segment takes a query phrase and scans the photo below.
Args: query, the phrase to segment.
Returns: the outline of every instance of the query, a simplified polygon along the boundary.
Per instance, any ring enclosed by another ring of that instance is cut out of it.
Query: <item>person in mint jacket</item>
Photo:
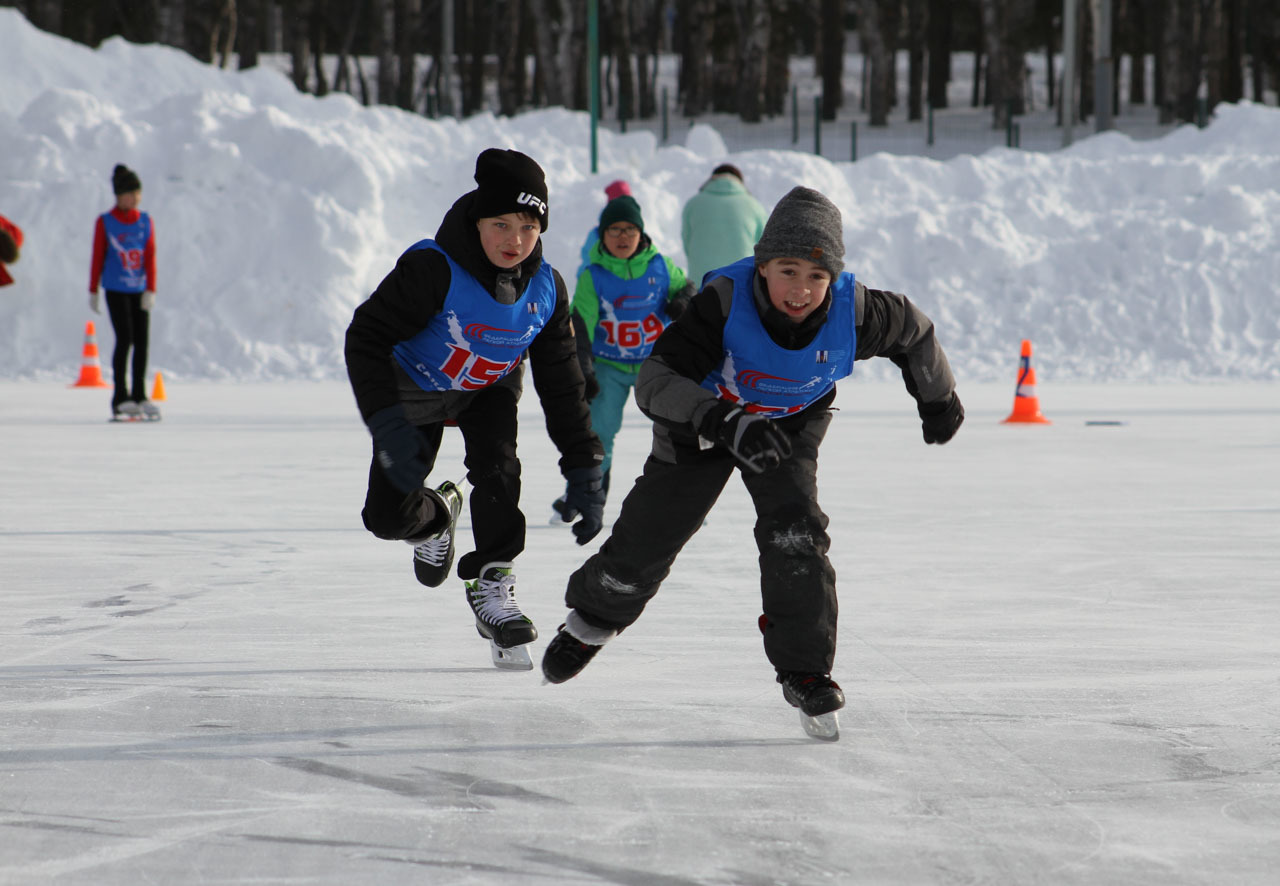
[[[682,212],[682,239],[687,261],[689,279],[700,288],[707,272],[730,264],[750,254],[763,233],[768,214],[758,200],[746,190],[741,170],[725,162],[714,169],[710,178],[686,204]]]
[[[622,194],[609,201],[599,217],[600,240],[590,249],[588,265],[579,273],[572,305],[579,357],[586,381],[592,425],[604,448],[603,489],[608,492],[614,438],[620,429],[624,407],[636,381],[640,366],[667,325],[679,316],[695,291],[681,268],[659,253],[646,232],[639,204],[631,194]],[[562,497],[552,504],[560,522],[571,522],[577,515]]]

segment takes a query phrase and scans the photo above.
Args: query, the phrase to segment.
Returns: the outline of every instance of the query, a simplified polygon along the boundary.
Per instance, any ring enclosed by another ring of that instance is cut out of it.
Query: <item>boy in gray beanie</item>
[[[854,361],[882,355],[899,366],[908,392],[916,399],[926,444],[945,444],[955,434],[964,417],[949,365],[927,316],[901,294],[869,289],[843,269],[843,228],[839,209],[818,191],[797,186],[777,203],[752,256],[707,274],[707,284],[657,342],[641,369],[635,393],[638,405],[654,422],[652,451],[604,546],[570,577],[565,600],[571,611],[545,652],[541,668],[547,681],[558,684],[578,674],[606,642],[636,621],[669,572],[679,552],[701,525],[736,467],[755,506],[763,608],[759,621],[766,655],[774,667],[786,701],[798,709],[808,734],[827,740],[839,738],[836,712],[845,704],[841,688],[830,678],[836,647],[837,600],[826,517],[817,502],[818,449],[831,420],[837,381],[851,374]]]

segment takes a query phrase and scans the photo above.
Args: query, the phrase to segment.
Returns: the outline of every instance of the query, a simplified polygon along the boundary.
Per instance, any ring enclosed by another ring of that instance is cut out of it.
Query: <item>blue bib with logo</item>
[[[825,395],[838,380],[852,374],[856,349],[855,282],[853,273],[843,272],[830,284],[831,302],[826,321],[810,344],[798,350],[783,348],[770,338],[754,303],[753,288],[756,266],[754,258],[747,258],[712,273],[730,277],[734,284],[730,313],[724,326],[723,341],[725,354],[723,362],[702,381],[701,385],[722,399],[743,405],[747,411],[777,417],[799,412]]]
[[[451,282],[441,310],[422,331],[393,347],[393,357],[420,387],[428,391],[464,391],[477,390],[495,383],[514,369],[533,340],[550,319],[556,304],[556,290],[551,266],[544,261],[521,296],[513,305],[503,305],[496,301],[474,276],[462,268],[431,239],[423,239],[406,250],[433,249],[445,257],[450,267]]]

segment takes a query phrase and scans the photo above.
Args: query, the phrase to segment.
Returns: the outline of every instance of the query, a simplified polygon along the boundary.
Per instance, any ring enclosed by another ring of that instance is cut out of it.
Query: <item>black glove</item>
[[[595,466],[569,469],[564,472],[567,485],[565,496],[565,510],[581,514],[581,519],[573,525],[572,529],[578,545],[584,545],[598,535],[602,528],[603,511],[605,500],[601,466]]]
[[[744,467],[757,474],[777,467],[792,454],[791,442],[785,433],[775,426],[771,420],[759,414],[749,413],[739,406],[726,402],[721,402],[712,408],[701,424],[699,433],[704,437],[723,444]]]
[[[599,384],[593,371],[591,374],[584,374],[585,387],[584,388],[584,398],[589,404],[599,394],[600,390]]]
[[[377,460],[384,474],[395,488],[406,495],[423,487],[423,482],[429,470],[424,451],[425,440],[419,432],[407,419],[401,406],[397,404],[378,411],[369,417],[366,423],[372,433]]]
[[[926,444],[944,444],[951,440],[964,420],[964,409],[957,395],[953,392],[947,400],[927,404],[919,403],[918,410],[922,420],[923,438]]]

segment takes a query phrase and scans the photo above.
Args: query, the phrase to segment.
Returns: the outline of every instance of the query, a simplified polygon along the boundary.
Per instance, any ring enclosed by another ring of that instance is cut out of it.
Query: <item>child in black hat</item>
[[[624,410],[641,365],[664,329],[682,311],[695,291],[680,267],[660,253],[646,232],[639,204],[631,194],[620,194],[608,202],[599,218],[600,240],[590,248],[587,266],[578,275],[572,305],[579,350],[590,401],[592,425],[604,446],[603,489],[608,494],[614,440],[621,427]],[[553,522],[573,520],[576,516],[563,497],[553,503]]]
[[[538,632],[514,601],[514,559],[524,548],[526,522],[519,506],[521,464],[516,456],[517,402],[522,392],[523,360],[527,352],[550,435],[561,454],[560,467],[579,518],[573,529],[579,544],[586,544],[602,530],[601,445],[591,426],[569,313],[569,296],[561,276],[544,261],[540,234],[549,226],[548,194],[543,171],[529,156],[513,150],[487,149],[476,158],[476,188],[460,197],[446,214],[434,238],[419,241],[402,254],[395,267],[356,311],[346,334],[345,357],[357,406],[374,439],[363,522],[374,535],[413,544],[415,574],[420,582],[434,588],[447,579],[454,557],[454,526],[462,505],[462,491],[450,481],[433,488],[423,485],[438,453],[445,425],[458,427],[464,442],[475,550],[459,558],[457,574],[463,580],[479,633],[490,640],[499,667],[532,668],[525,646]]]
[[[112,186],[116,201],[114,208],[98,217],[95,228],[89,287],[91,310],[101,313],[98,289],[100,284],[105,291],[108,311],[116,339],[112,362],[114,381],[112,410],[114,419],[160,418],[159,408],[147,397],[145,386],[148,357],[150,312],[156,299],[156,256],[154,224],[149,214],[140,210],[142,187],[138,174],[122,164],[116,164],[112,174]]]
[[[922,417],[924,442],[944,444],[955,434],[964,417],[951,372],[930,320],[903,295],[867,288],[843,268],[843,229],[839,209],[819,192],[798,186],[777,203],[752,256],[710,273],[706,285],[658,342],[642,367],[636,389],[637,405],[654,421],[653,446],[642,475],[624,501],[610,538],[569,580],[565,601],[572,611],[544,654],[542,669],[547,680],[556,684],[576,676],[606,642],[635,621],[668,573],[678,553],[700,527],[736,466],[755,505],[763,603],[759,624],[786,701],[802,710],[807,728],[823,739],[837,737],[834,712],[844,705],[843,691],[830,677],[835,651],[837,604],[834,571],[828,559],[827,517],[817,505],[817,452],[829,424],[836,381],[851,374],[854,361],[883,355],[897,364]]]

